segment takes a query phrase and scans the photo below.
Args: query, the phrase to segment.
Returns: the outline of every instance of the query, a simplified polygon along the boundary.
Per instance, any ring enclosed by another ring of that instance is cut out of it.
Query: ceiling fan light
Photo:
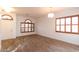
[[[48,16],[48,18],[53,18],[54,17],[54,13],[49,13]]]

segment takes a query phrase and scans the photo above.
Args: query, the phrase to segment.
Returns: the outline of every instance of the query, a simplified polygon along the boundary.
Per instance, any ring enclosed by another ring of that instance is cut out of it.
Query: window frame
[[[20,23],[20,32],[23,33],[34,32],[34,23],[32,23],[32,21],[28,19],[23,22]],[[24,27],[21,27],[22,24],[24,24]],[[31,22],[29,23],[29,22],[25,22],[28,20]],[[27,27],[25,26],[27,23],[28,26]],[[24,28],[24,31],[22,31],[22,28]],[[29,31],[29,27],[30,29],[31,28],[31,31]],[[28,30],[26,32],[26,27]],[[30,27],[29,26],[29,24],[32,26]]]
[[[68,33],[75,34],[79,34],[79,15],[71,15],[73,16],[69,16],[56,18],[55,23],[55,32],[64,33]],[[66,30],[66,26],[69,24],[66,24],[66,18],[70,18],[70,32],[67,32]],[[63,19],[65,19],[64,30],[65,31],[61,31],[61,19],[65,18]],[[74,17],[78,17],[78,24],[72,24],[72,18]],[[72,25],[77,25],[78,27],[78,32],[72,32]],[[59,29],[59,31],[57,31],[57,25],[58,27],[57,22],[58,18],[60,20]]]

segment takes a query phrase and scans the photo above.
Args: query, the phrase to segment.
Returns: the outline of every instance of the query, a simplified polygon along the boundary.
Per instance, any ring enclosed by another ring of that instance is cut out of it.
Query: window
[[[34,22],[33,24],[30,20],[26,20],[23,22],[21,22],[21,27],[20,25],[21,29],[22,34],[23,33],[30,32],[34,32]]]
[[[13,17],[7,14],[3,14],[2,16],[1,14],[1,19],[4,20],[13,20]]]
[[[76,16],[70,16],[64,17],[56,18],[56,32],[69,33],[74,33],[79,34],[79,15],[74,15]]]

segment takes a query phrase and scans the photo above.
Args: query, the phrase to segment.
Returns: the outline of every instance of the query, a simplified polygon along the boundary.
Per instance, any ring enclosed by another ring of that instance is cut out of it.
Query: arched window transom
[[[32,21],[28,19],[23,22],[21,22],[21,33],[32,32],[34,32],[34,23],[32,23]]]

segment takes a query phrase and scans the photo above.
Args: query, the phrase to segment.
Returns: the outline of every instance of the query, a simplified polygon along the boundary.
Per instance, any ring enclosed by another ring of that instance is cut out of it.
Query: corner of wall
[[[1,50],[1,39],[0,41],[0,52]]]

